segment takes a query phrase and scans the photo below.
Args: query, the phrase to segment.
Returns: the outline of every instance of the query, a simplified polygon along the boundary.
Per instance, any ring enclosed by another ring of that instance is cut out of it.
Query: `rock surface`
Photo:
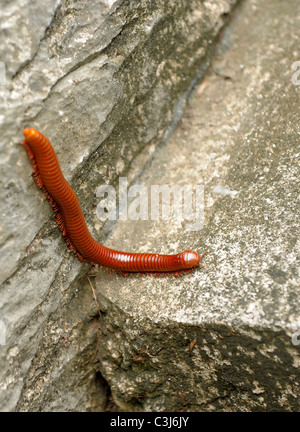
[[[99,333],[98,313],[86,276],[87,268],[74,260],[66,250],[53,221],[50,209],[33,184],[29,174],[31,169],[23,149],[18,146],[24,127],[36,127],[53,142],[66,177],[76,189],[89,225],[96,238],[103,242],[113,227],[108,224],[105,231],[96,216],[95,189],[105,183],[115,185],[120,176],[126,176],[133,162],[137,174],[143,167],[140,162],[148,161],[158,143],[166,140],[180,116],[187,96],[194,84],[204,73],[215,41],[228,15],[235,4],[236,0],[208,1],[193,0],[175,1],[122,0],[114,1],[14,0],[2,2],[0,21],[0,118],[1,146],[0,168],[1,218],[0,266],[1,271],[0,306],[0,410],[103,410],[108,401],[107,386],[97,370],[97,360]]]
[[[300,372],[299,247],[299,134],[299,106],[300,84],[294,63],[300,59],[299,2],[294,0],[285,4],[268,0],[256,0],[243,3],[224,33],[208,73],[193,97],[178,128],[166,145],[159,148],[145,170],[135,181],[148,189],[155,184],[204,184],[204,227],[197,231],[186,231],[187,220],[119,222],[107,244],[125,250],[173,253],[187,248],[211,252],[203,258],[203,263],[209,270],[208,274],[202,269],[178,279],[137,278],[131,279],[99,274],[96,281],[98,300],[103,312],[103,336],[99,349],[99,365],[101,373],[110,385],[114,402],[123,410],[162,411],[184,410],[205,411],[299,411]]]

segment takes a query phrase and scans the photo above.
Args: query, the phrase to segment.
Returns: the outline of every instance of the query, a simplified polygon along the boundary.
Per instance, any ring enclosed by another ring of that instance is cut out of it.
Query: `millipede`
[[[199,266],[204,267],[201,260],[206,251],[200,255],[192,250],[186,250],[180,253],[172,255],[166,255],[151,253],[134,253],[118,251],[104,246],[95,240],[89,231],[86,223],[76,194],[63,175],[55,152],[49,140],[40,132],[32,128],[27,128],[23,131],[25,138],[21,143],[25,148],[33,169],[32,175],[36,185],[45,195],[52,208],[60,232],[67,245],[68,249],[72,251],[78,260],[82,262],[87,262],[95,266],[104,267],[115,270],[126,276],[139,273],[144,274],[178,276],[193,271]]]

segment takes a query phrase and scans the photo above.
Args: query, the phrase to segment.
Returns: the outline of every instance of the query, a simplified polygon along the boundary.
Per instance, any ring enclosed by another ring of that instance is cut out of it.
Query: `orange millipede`
[[[32,128],[27,128],[23,131],[25,138],[21,143],[25,148],[33,169],[33,177],[37,187],[42,190],[50,204],[55,215],[55,219],[61,233],[68,247],[82,263],[86,261],[93,264],[110,268],[119,271],[124,275],[140,272],[153,275],[165,274],[177,276],[191,271],[200,265],[204,267],[200,262],[205,252],[201,255],[189,249],[174,255],[165,255],[146,253],[130,253],[113,250],[102,245],[93,238],[88,229],[76,194],[64,177],[57,159],[56,154],[50,142],[43,134]]]

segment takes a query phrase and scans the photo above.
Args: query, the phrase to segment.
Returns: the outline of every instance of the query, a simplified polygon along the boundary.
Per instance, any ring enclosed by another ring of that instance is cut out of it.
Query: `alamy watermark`
[[[291,340],[293,345],[295,346],[299,346],[300,344],[300,329],[299,329],[293,333]]]
[[[3,85],[3,87],[6,83],[6,70],[5,63],[1,61],[0,62],[0,85]]]
[[[6,344],[6,328],[5,324],[1,319],[0,321],[0,346]]]
[[[299,86],[300,84],[300,61],[295,61],[292,65],[292,72],[294,72],[292,76],[292,82],[295,86]]]
[[[185,225],[185,230],[190,231],[197,231],[203,228],[204,222],[204,186],[202,185],[159,185],[151,185],[149,190],[146,186],[137,184],[133,185],[128,188],[128,182],[126,177],[120,177],[119,181],[118,196],[115,187],[108,185],[102,185],[97,188],[96,196],[101,199],[97,206],[97,216],[101,221],[112,220],[151,220],[156,221],[161,220],[165,221],[173,219],[180,221],[184,220],[190,222]]]

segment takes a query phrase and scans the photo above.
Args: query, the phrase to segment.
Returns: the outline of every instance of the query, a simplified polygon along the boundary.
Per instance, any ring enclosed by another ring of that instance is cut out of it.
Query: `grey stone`
[[[90,287],[86,280],[87,267],[75,261],[66,250],[53,221],[52,214],[42,195],[36,189],[29,174],[31,169],[23,149],[19,145],[24,127],[36,127],[53,142],[66,178],[76,189],[90,228],[96,238],[103,242],[113,228],[108,224],[104,230],[94,211],[96,186],[106,183],[115,185],[120,175],[136,176],[128,171],[131,165],[139,171],[144,168],[139,164],[149,160],[157,144],[167,139],[181,115],[186,98],[195,82],[202,76],[207,67],[214,43],[228,15],[235,4],[235,0],[211,1],[124,1],[45,1],[2,1],[0,19],[0,59],[1,63],[0,108],[1,155],[0,160],[1,235],[0,266],[1,270],[0,307],[1,338],[0,353],[0,410],[42,410],[102,410],[107,403],[106,384],[102,385],[96,367],[98,347],[99,326],[95,320],[97,312]],[[3,64],[6,76],[3,81]]]
[[[292,1],[287,3],[256,0],[243,3],[226,29],[213,59],[210,70],[190,101],[180,125],[167,144],[157,151],[148,167],[136,180],[150,189],[152,184],[204,184],[204,228],[194,232],[185,230],[186,220],[120,222],[106,244],[117,249],[174,253],[186,249],[211,252],[202,259],[209,272],[200,269],[179,279],[138,278],[125,280],[120,277],[98,275],[96,282],[99,304],[104,313],[103,336],[99,350],[99,368],[111,388],[113,399],[122,410],[161,411],[299,411],[300,372],[299,245],[299,101],[300,87],[297,83],[293,63],[299,60],[299,1]]]

